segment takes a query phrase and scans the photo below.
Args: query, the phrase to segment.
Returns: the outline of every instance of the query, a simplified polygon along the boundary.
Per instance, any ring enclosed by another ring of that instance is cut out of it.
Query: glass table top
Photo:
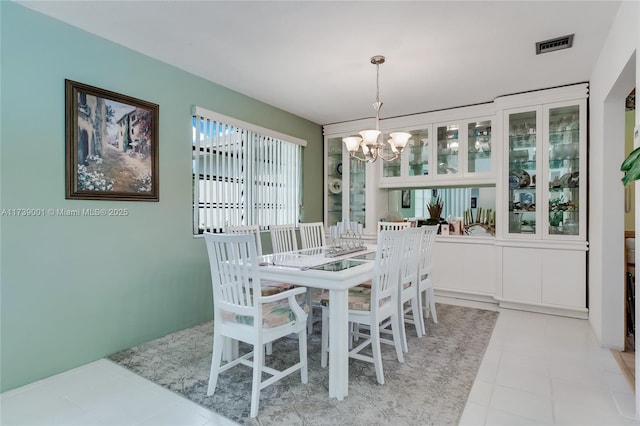
[[[346,259],[335,261],[328,263],[316,266],[309,268],[311,270],[316,270],[337,272],[340,271],[364,264],[365,262],[360,260]]]
[[[376,252],[369,252],[367,253],[360,254],[356,256],[353,256],[352,259],[374,260],[375,260],[376,254]]]

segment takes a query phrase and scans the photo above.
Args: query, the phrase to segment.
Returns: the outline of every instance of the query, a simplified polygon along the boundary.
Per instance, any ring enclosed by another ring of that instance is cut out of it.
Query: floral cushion
[[[371,291],[369,287],[357,286],[349,289],[349,293],[348,306],[349,310],[369,311],[371,307]],[[321,296],[321,305],[327,307],[329,306],[329,292],[324,292]],[[387,302],[389,298],[386,298],[380,301],[380,306]]]
[[[289,305],[288,299],[284,299],[277,301],[263,304],[263,309],[262,326],[265,328],[273,328],[295,321],[295,315]],[[232,312],[222,310],[222,314],[224,321],[238,323],[253,326],[253,316],[243,315],[238,315]],[[303,301],[298,303],[305,313],[309,313],[309,306]]]
[[[261,286],[261,292],[262,296],[269,296],[275,294],[277,294],[295,287],[294,285],[287,283],[268,281],[262,281]]]
[[[370,289],[372,283],[370,279],[369,281],[367,281],[358,285],[357,287],[368,288]]]
[[[261,283],[261,293],[262,297],[277,294],[295,287],[293,284],[263,280]],[[253,295],[253,289],[251,286],[250,291]]]
[[[367,281],[367,282],[360,284],[356,287],[368,288],[369,290],[371,287],[371,281]],[[406,289],[410,287],[411,285],[411,283],[404,283],[403,286],[404,289]]]

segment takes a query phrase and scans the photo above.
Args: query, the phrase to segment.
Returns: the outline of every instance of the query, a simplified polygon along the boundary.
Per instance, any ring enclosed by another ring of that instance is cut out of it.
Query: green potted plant
[[[432,202],[427,205],[427,209],[429,213],[430,217],[427,221],[427,225],[435,225],[441,223],[442,220],[441,215],[443,208],[443,203],[440,196],[432,198]]]
[[[623,162],[620,168],[621,171],[626,172],[622,179],[624,186],[626,186],[631,182],[640,179],[640,146],[631,152],[626,158]]]

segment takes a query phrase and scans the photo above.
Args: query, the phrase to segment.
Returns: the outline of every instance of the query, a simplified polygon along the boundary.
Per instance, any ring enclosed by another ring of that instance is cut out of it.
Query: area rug
[[[412,325],[407,324],[409,350],[402,365],[397,360],[393,346],[382,345],[385,385],[377,384],[373,364],[350,359],[349,374],[349,394],[342,402],[328,396],[328,369],[320,368],[320,323],[308,340],[309,381],[306,385],[301,383],[299,373],[295,373],[261,391],[258,418],[249,418],[252,375],[250,367],[238,366],[220,375],[215,393],[210,397],[206,396],[212,349],[213,322],[208,322],[111,355],[109,359],[147,379],[154,382],[238,423],[251,425],[457,425],[459,421],[498,316],[498,312],[441,304],[437,306],[439,324],[427,323],[428,336],[418,338]],[[273,356],[267,356],[267,365],[280,369],[293,365],[298,357],[297,338],[286,338],[273,343]],[[241,346],[241,352],[249,348]]]

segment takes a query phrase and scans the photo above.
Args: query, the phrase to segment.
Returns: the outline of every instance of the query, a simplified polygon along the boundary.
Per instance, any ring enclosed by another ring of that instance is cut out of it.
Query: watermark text
[[[41,217],[45,216],[52,217],[110,217],[129,216],[129,209],[125,208],[87,208],[77,209],[55,208],[3,208],[1,211],[1,217]]]

